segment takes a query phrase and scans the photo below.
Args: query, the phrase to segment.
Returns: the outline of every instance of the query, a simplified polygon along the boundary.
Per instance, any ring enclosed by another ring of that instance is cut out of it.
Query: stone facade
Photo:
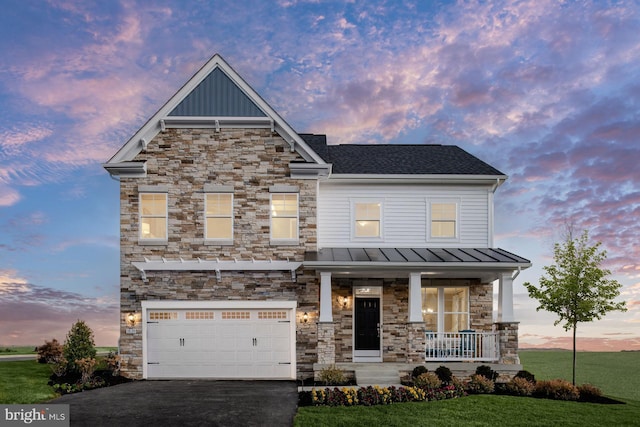
[[[409,281],[408,277],[399,277],[394,279],[386,278],[367,278],[369,283],[376,283],[383,287],[382,304],[382,347],[383,363],[416,363],[424,362],[425,336],[425,323],[408,323],[408,297]],[[363,279],[332,278],[332,306],[333,324],[318,324],[318,337],[323,336],[318,341],[318,363],[323,364],[353,362],[353,287],[361,283]],[[482,283],[478,280],[467,280],[463,283],[469,287],[470,328],[480,332],[490,332],[493,328],[492,312],[493,308],[493,285],[489,283]],[[423,286],[440,286],[451,283],[447,280],[431,281],[424,279]],[[345,296],[349,302],[346,306],[342,306],[339,301]],[[400,272],[398,275],[409,276]]]
[[[185,259],[256,260],[280,260],[303,261],[305,251],[316,250],[316,182],[312,180],[294,180],[290,178],[288,164],[302,159],[297,153],[291,153],[288,145],[281,137],[267,129],[170,129],[158,134],[134,160],[147,162],[147,176],[143,178],[121,178],[121,332],[120,347],[123,374],[133,378],[142,378],[141,300],[278,300],[299,301],[298,320],[304,311],[317,312],[317,281],[312,272],[303,271],[293,283],[290,272],[275,271],[255,272],[222,271],[221,279],[217,280],[214,272],[148,272],[146,282],[131,262],[163,257],[169,260]],[[232,186],[234,196],[234,237],[232,245],[212,245],[204,240],[204,184]],[[272,245],[270,241],[270,187],[278,185],[295,186],[299,192],[299,245]],[[168,238],[166,243],[155,245],[139,244],[139,186],[161,186],[167,189],[168,203]],[[310,372],[317,358],[316,351],[316,333],[297,333],[298,370]],[[124,318],[130,311],[138,315],[135,327],[130,329]],[[305,326],[300,331],[309,331],[311,327]]]
[[[518,332],[519,322],[500,322],[496,324],[496,329],[499,333],[500,358],[499,363],[509,365],[519,365],[520,363],[518,352]]]
[[[333,323],[318,323],[320,284],[315,270],[299,269],[294,281],[289,271],[223,271],[219,280],[214,272],[151,271],[143,281],[141,273],[131,264],[145,259],[192,260],[199,258],[205,260],[286,260],[303,262],[305,252],[317,250],[317,181],[290,179],[289,162],[302,160],[281,137],[267,129],[169,129],[158,134],[133,161],[147,161],[147,176],[143,178],[120,178],[121,226],[121,329],[120,348],[123,375],[133,378],[142,378],[142,335],[141,302],[149,300],[195,300],[296,301],[296,362],[298,380],[314,376],[314,364],[353,363],[353,287],[360,279],[332,278],[332,305]],[[382,286],[382,353],[384,363],[420,363],[424,361],[424,323],[408,323],[408,274],[399,272],[396,278],[366,278]],[[204,239],[205,188],[208,184],[234,188],[234,236],[232,245],[212,244]],[[270,186],[296,186],[299,197],[299,240],[297,244],[275,245],[270,240]],[[143,188],[166,188],[168,204],[168,239],[160,244],[139,243],[139,194]],[[493,286],[478,280],[466,280],[464,285],[469,287],[470,328],[479,331],[492,331]],[[497,325],[503,336],[500,341],[501,363],[517,363],[517,323]],[[137,317],[134,327],[127,324],[126,316],[133,312]],[[446,280],[437,283],[424,279],[423,286],[442,286]],[[337,297],[346,297],[348,302],[344,306]],[[304,313],[308,315],[308,322],[301,321]]]

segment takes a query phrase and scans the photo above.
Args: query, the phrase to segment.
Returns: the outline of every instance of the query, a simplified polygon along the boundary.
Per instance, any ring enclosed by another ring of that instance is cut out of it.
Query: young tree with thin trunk
[[[606,278],[612,273],[608,270],[601,267],[601,263],[606,260],[606,250],[600,250],[601,241],[590,247],[588,240],[588,233],[585,229],[579,238],[574,238],[569,227],[565,242],[554,244],[554,265],[544,267],[547,276],[540,277],[538,288],[528,282],[524,284],[531,298],[535,298],[540,304],[537,311],[542,309],[559,315],[559,319],[555,321],[554,326],[564,322],[562,326],[566,331],[573,330],[573,382],[575,386],[576,358],[576,331],[578,323],[590,322],[596,319],[600,319],[610,311],[626,311],[625,302],[617,302],[613,300],[620,295],[621,284],[614,280]]]

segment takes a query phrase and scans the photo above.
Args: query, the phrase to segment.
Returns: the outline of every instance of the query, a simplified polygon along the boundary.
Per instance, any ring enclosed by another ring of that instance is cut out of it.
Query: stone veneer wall
[[[312,271],[298,272],[296,283],[292,282],[290,272],[223,272],[219,282],[213,272],[149,272],[147,281],[143,281],[139,272],[130,262],[148,259],[217,259],[224,260],[241,259],[302,261],[306,250],[316,250],[316,180],[294,180],[289,177],[288,163],[302,159],[297,153],[291,153],[288,145],[281,137],[267,129],[223,129],[217,133],[214,129],[170,129],[159,134],[149,143],[146,151],[139,154],[134,161],[147,161],[148,176],[143,178],[122,178],[120,185],[121,221],[121,331],[120,347],[123,374],[133,378],[142,378],[142,341],[140,320],[138,316],[134,334],[127,334],[125,318],[129,312],[141,313],[141,300],[298,300],[297,329],[298,370],[311,372],[317,357],[315,351],[317,335],[311,326],[301,326],[302,311],[317,312],[318,283]],[[234,235],[233,246],[212,245],[204,240],[204,184],[233,186],[234,190]],[[270,200],[269,187],[275,185],[289,185],[299,187],[299,245],[271,246],[269,237],[270,217]],[[138,244],[139,224],[139,185],[162,185],[168,187],[168,243],[160,245],[142,245]]]
[[[394,279],[377,279],[383,288],[382,302],[383,306],[382,320],[383,326],[383,362],[414,363],[424,362],[424,350],[425,346],[424,323],[408,323],[408,277]],[[332,278],[332,309],[335,328],[334,332],[335,346],[335,363],[353,362],[353,287],[363,280],[361,279]],[[478,280],[467,280],[465,285],[469,287],[470,309],[470,328],[480,332],[490,332],[493,327],[493,284],[482,283]],[[427,286],[441,286],[449,281],[440,281],[431,283],[426,279],[423,284]],[[342,297],[349,297],[349,303],[348,307],[342,307],[337,300]],[[370,278],[370,282],[377,280]],[[323,343],[322,348],[327,344]]]
[[[496,329],[499,333],[499,337],[500,359],[498,363],[512,365],[513,364],[520,364],[520,361],[518,353],[518,334],[519,322],[499,322],[494,325],[496,325]]]

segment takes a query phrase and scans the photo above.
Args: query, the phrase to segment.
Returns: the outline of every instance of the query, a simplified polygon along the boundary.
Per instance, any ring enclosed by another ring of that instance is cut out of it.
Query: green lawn
[[[26,404],[37,403],[49,400],[56,396],[52,388],[47,383],[52,372],[50,366],[46,364],[39,364],[34,360],[22,361],[0,362],[0,403],[5,404]]]
[[[627,426],[638,425],[638,417],[640,413],[640,402],[630,402],[625,405],[604,405],[507,396],[474,395],[458,399],[432,402],[394,404],[386,406],[362,407],[307,407],[299,408],[294,425],[298,427],[315,426],[412,426],[490,426],[494,427],[507,426],[593,426],[598,425]]]
[[[608,353],[594,353],[582,352],[577,354],[577,383],[591,383],[601,388],[607,396],[614,397],[624,401],[625,405],[610,405],[555,401],[543,399],[490,395],[470,396],[458,399],[437,402],[409,403],[370,407],[300,407],[295,420],[296,427],[317,426],[372,426],[376,425],[397,426],[546,426],[551,425],[574,426],[597,425],[636,426],[640,424],[640,376],[637,371],[640,366],[640,352]],[[537,379],[563,378],[571,380],[571,363],[572,353],[568,351],[522,351],[520,357],[524,368],[534,374]]]
[[[576,384],[589,383],[598,386],[607,396],[640,401],[640,352],[577,352],[576,357]],[[537,379],[544,379],[563,378],[571,382],[572,376],[572,351],[534,351],[519,352],[523,367],[535,375]]]
[[[35,350],[36,346],[5,346],[7,347],[0,346],[0,355],[16,355],[31,354],[35,354],[36,352]]]

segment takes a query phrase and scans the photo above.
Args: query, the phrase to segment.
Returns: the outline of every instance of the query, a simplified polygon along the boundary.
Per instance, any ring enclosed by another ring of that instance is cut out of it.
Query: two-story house
[[[103,167],[120,182],[121,268],[121,343],[122,373],[133,378],[235,378],[304,379],[331,363],[357,373],[359,366],[391,367],[397,372],[422,364],[495,363],[497,367],[518,370],[517,323],[513,316],[512,280],[530,261],[493,246],[493,195],[507,176],[456,146],[430,145],[328,145],[324,135],[297,134],[219,55],[213,56]],[[499,282],[498,303],[494,321],[493,282]]]

